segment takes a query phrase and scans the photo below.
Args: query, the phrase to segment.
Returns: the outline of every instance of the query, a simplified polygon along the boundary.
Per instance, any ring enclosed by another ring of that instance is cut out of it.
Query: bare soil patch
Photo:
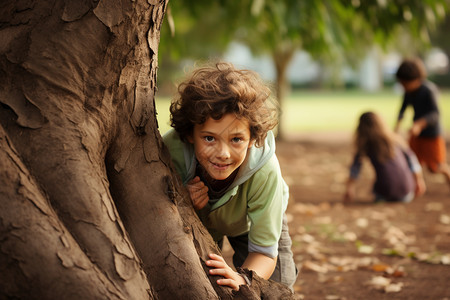
[[[450,189],[441,177],[425,170],[425,178],[427,185],[427,191],[425,195],[408,204],[392,203],[373,204],[371,191],[373,179],[373,170],[368,162],[364,164],[357,192],[358,199],[350,204],[342,204],[345,182],[348,175],[348,168],[352,158],[350,136],[333,134],[316,137],[301,137],[291,141],[277,142],[277,153],[283,174],[290,187],[291,198],[288,210],[289,224],[296,264],[301,271],[295,286],[296,298],[301,299],[353,300],[368,299],[450,299]],[[224,254],[228,259],[232,252],[229,248]],[[450,145],[446,145],[450,158]]]

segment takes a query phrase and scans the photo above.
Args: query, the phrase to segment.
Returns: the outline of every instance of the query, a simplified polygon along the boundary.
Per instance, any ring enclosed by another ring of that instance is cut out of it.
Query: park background
[[[156,107],[160,132],[164,134],[169,128],[169,107],[178,83],[195,67],[205,62],[222,60],[232,62],[236,67],[254,70],[272,87],[273,95],[280,103],[282,138],[277,141],[277,153],[285,179],[290,187],[289,221],[295,259],[300,272],[295,288],[297,299],[450,299],[450,259],[450,192],[443,179],[424,170],[428,190],[426,194],[409,204],[371,204],[371,192],[374,172],[366,163],[357,189],[358,197],[354,203],[342,205],[342,197],[352,155],[352,136],[360,114],[369,110],[379,112],[390,127],[394,126],[402,99],[402,90],[395,80],[395,71],[403,57],[421,57],[426,65],[429,79],[438,85],[442,124],[448,145],[450,130],[450,81],[449,64],[450,46],[448,36],[450,28],[450,1],[329,1],[325,3],[314,1],[256,1],[174,1],[170,2],[161,36]],[[413,112],[408,109],[400,131],[406,138]],[[225,246],[224,255],[229,262],[232,250]]]
[[[274,98],[279,101],[282,113],[280,119],[282,132],[292,136],[334,131],[349,135],[354,129],[359,115],[368,110],[375,110],[383,116],[388,125],[394,125],[402,99],[402,89],[395,80],[396,69],[404,57],[421,57],[426,65],[429,79],[438,85],[440,93],[441,118],[445,132],[450,132],[449,100],[450,82],[450,44],[446,33],[450,31],[449,0],[424,2],[418,1],[351,1],[351,6],[348,2],[334,1],[327,3],[303,3],[296,1],[272,1],[256,0],[237,3],[197,1],[188,5],[182,1],[175,1],[169,4],[168,10],[161,32],[159,54],[157,110],[161,134],[169,129],[168,105],[176,92],[177,84],[196,66],[206,62],[225,61],[233,63],[236,67],[254,70],[265,80],[272,89]],[[411,114],[409,110],[402,125],[406,131],[411,123]]]

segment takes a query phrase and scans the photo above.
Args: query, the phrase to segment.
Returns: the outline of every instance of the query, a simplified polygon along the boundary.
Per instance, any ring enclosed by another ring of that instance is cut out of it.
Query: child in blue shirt
[[[288,188],[282,177],[280,168],[275,152],[275,141],[271,130],[277,125],[277,109],[268,102],[270,91],[255,73],[247,70],[237,70],[231,64],[219,63],[214,66],[200,68],[194,71],[190,78],[179,85],[177,98],[171,103],[171,130],[165,134],[164,139],[176,168],[190,194],[193,205],[203,223],[220,246],[225,235],[234,249],[233,263],[235,267],[247,268],[254,271],[261,277],[281,282],[292,289],[297,276],[297,272],[291,250],[291,243],[285,214],[289,195]],[[211,274],[223,276],[217,283],[238,290],[240,285],[246,284],[246,280],[230,268],[221,256],[211,254],[207,263]]]

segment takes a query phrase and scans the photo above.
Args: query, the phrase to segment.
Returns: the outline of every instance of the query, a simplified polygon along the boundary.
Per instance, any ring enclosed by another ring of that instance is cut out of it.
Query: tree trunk
[[[232,299],[250,290],[242,288],[239,293],[232,293],[230,289],[217,286],[214,278],[208,277],[204,263],[209,252],[220,252],[192,209],[185,190],[178,181],[157,129],[154,104],[159,33],[167,2],[154,0],[46,1],[11,1],[1,3],[0,26],[0,124],[0,180],[0,298],[60,299]],[[255,287],[249,291],[257,298],[269,291],[284,294],[287,290],[275,284],[276,289],[266,289],[267,282],[254,275]]]
[[[282,105],[284,99],[288,93],[290,88],[289,82],[287,76],[287,70],[289,65],[292,60],[296,48],[294,46],[285,44],[284,46],[278,45],[277,49],[274,51],[273,58],[275,68],[276,72],[276,95],[280,109],[282,109]],[[282,121],[283,117],[280,117],[277,132],[277,139],[281,141],[284,137],[284,130]]]

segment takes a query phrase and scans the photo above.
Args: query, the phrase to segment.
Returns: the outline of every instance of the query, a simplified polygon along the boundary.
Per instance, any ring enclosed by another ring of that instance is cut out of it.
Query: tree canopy
[[[340,79],[340,70],[345,64],[355,66],[366,57],[366,53],[376,45],[385,48],[396,44],[399,35],[407,35],[408,49],[420,49],[430,44],[430,32],[436,29],[437,24],[445,18],[450,6],[450,0],[409,1],[397,0],[374,0],[366,1],[354,0],[308,1],[286,0],[201,1],[189,2],[180,0],[169,3],[169,16],[166,27],[162,29],[161,52],[161,65],[168,65],[160,75],[160,82],[168,79],[167,73],[176,74],[172,59],[190,58],[195,60],[220,57],[232,41],[238,41],[249,47],[254,55],[265,54],[271,56],[276,74],[275,83],[275,93],[280,105],[289,89],[289,83],[287,79],[287,71],[297,50],[305,50],[322,65],[325,70],[329,71],[330,78]],[[282,138],[282,126],[279,126],[278,137]]]
[[[184,58],[203,59],[221,56],[231,41],[240,41],[249,47],[255,55],[268,54],[273,57],[275,65],[287,60],[293,51],[302,49],[308,52],[314,57],[327,63],[343,61],[353,64],[363,58],[367,49],[375,44],[385,47],[396,40],[401,28],[405,29],[400,34],[409,34],[416,43],[414,47],[421,47],[430,43],[430,34],[446,16],[450,6],[450,0],[411,1],[393,0],[395,1],[377,0],[366,1],[354,0],[350,1],[336,0],[323,2],[319,1],[304,1],[288,0],[201,1],[189,2],[184,0],[170,1],[168,17],[162,30],[160,58],[164,61],[169,57],[176,60]]]

